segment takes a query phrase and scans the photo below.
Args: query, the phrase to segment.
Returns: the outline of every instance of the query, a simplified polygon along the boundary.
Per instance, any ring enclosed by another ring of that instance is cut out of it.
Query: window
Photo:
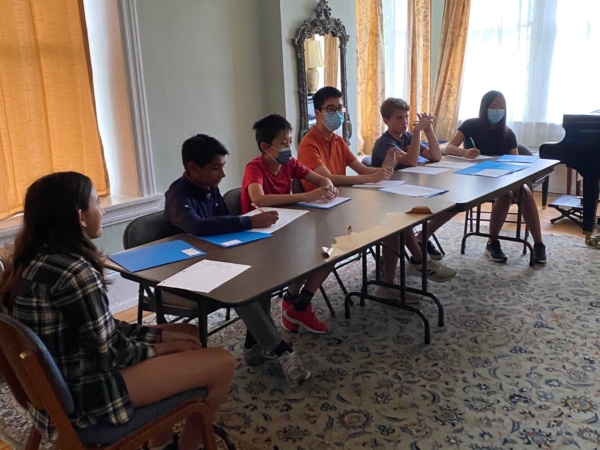
[[[94,84],[99,126],[104,148],[111,185],[112,195],[106,200],[107,212],[103,222],[105,226],[130,220],[135,217],[158,210],[163,196],[157,193],[151,156],[150,137],[146,111],[144,85],[138,41],[137,20],[134,0],[110,0],[99,2],[92,0],[84,0],[94,78]],[[0,245],[11,241],[18,229],[20,222],[19,218],[0,224]],[[130,92],[125,88],[129,84]]]
[[[410,81],[408,76],[409,48],[407,44],[409,42],[408,23],[408,0],[382,0],[383,16],[384,49],[385,71],[385,97],[398,97],[408,100],[409,92],[409,85]]]
[[[488,90],[499,90],[505,95],[507,103],[507,123],[516,133],[518,141],[531,146],[538,146],[545,142],[561,140],[564,133],[562,126],[563,114],[577,114],[588,113],[600,108],[600,90],[598,86],[598,74],[600,70],[600,61],[596,56],[600,47],[600,2],[593,0],[506,0],[492,3],[488,0],[471,0],[471,6],[459,116],[459,120],[477,116],[481,98]]]

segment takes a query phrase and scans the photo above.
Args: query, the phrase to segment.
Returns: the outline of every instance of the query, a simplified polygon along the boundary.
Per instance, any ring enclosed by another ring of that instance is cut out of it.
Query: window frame
[[[157,189],[152,152],[151,138],[145,88],[136,4],[134,0],[117,0],[117,5],[123,50],[133,146],[139,197],[132,197],[115,194],[102,199],[106,212],[103,222],[103,228],[129,221],[139,216],[158,211],[162,208],[163,196]],[[0,246],[13,241],[20,228],[21,221],[19,217],[5,221],[13,225],[0,230]]]

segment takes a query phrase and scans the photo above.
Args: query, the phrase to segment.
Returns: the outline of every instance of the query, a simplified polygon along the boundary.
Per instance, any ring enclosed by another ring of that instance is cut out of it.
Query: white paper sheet
[[[157,285],[160,286],[178,288],[196,292],[207,293],[220,286],[251,267],[252,266],[209,260],[203,260],[170,277]]]
[[[263,207],[262,210],[265,211],[277,211],[279,215],[279,218],[277,222],[269,227],[263,228],[253,228],[252,231],[257,231],[261,232],[272,233],[278,230],[291,222],[309,211],[305,210],[300,210],[280,208],[268,207]],[[256,209],[245,214],[245,216],[251,216],[260,213],[260,210]]]
[[[381,189],[381,191],[400,195],[404,195],[412,197],[427,197],[437,195],[445,192],[444,190],[407,184],[402,184],[404,185],[394,187]]]
[[[310,202],[298,202],[298,206],[313,207],[323,209],[328,209],[350,200],[352,200],[348,197],[341,197],[339,196],[329,201],[326,201],[322,199],[317,200]]]
[[[354,188],[372,188],[379,189],[389,187],[398,186],[406,182],[398,180],[382,180],[382,181],[376,183],[372,183],[356,184],[351,186]]]
[[[480,155],[474,158],[469,158],[460,156],[452,155],[446,155],[447,157],[460,159],[461,160],[473,161],[478,160],[485,160],[492,159],[495,157],[491,156]]]
[[[409,167],[401,169],[400,172],[417,173],[432,175],[434,175],[450,170],[447,168],[436,167],[432,167],[428,166],[423,166]]]
[[[470,162],[447,161],[443,160],[438,162],[429,164],[428,165],[427,167],[443,167],[453,169],[462,169],[470,166],[476,163],[475,161],[471,162]]]
[[[483,176],[495,178],[511,173],[512,172],[508,170],[494,169],[484,169],[477,172],[473,173],[473,175]]]

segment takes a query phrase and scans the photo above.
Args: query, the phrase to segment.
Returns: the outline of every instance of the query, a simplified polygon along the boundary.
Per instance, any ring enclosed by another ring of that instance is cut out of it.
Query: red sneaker
[[[327,330],[327,325],[316,318],[312,309],[312,305],[309,305],[307,309],[303,311],[299,311],[292,307],[284,311],[282,315],[282,319],[284,318],[293,324],[299,325],[314,333],[325,333]]]
[[[286,310],[291,306],[293,305],[293,301],[290,301],[286,300],[285,295],[281,298],[280,306],[282,313]]]
[[[283,314],[282,313],[281,320],[281,324],[284,329],[289,332],[297,332],[300,326],[296,324],[289,321],[285,318]]]

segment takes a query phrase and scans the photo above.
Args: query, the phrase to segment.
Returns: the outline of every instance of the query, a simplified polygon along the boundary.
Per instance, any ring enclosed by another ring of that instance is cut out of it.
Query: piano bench
[[[568,218],[579,226],[583,227],[583,215],[582,196],[562,195],[554,200],[548,205],[560,212],[560,216],[549,220],[552,224],[564,218]],[[600,217],[596,217],[597,223],[600,223]]]

